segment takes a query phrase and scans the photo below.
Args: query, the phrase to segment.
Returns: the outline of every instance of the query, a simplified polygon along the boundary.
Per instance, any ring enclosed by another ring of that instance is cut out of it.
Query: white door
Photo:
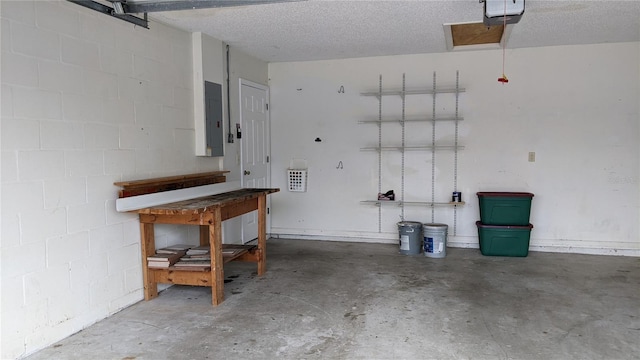
[[[270,154],[269,131],[270,127],[268,107],[268,87],[242,79],[240,79],[240,122],[242,133],[241,140],[241,183],[243,188],[266,188],[270,186],[270,175],[269,158]],[[258,235],[257,210],[242,216],[242,243],[256,239]]]

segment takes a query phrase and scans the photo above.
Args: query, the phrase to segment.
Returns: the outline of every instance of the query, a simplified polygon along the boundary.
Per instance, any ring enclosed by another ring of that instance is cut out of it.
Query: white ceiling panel
[[[475,0],[429,1],[316,0],[235,7],[159,12],[150,13],[151,25],[157,21],[190,31],[200,31],[258,58],[270,62],[317,60],[407,54],[447,52],[443,24],[461,22],[482,21],[484,5]],[[527,0],[524,14],[519,23],[514,25],[506,47],[513,48],[640,41],[640,1],[581,1],[553,1]]]

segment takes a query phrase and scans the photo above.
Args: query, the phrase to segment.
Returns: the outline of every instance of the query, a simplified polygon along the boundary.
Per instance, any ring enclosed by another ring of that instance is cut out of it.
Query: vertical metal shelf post
[[[402,78],[402,91],[401,95],[402,99],[401,130],[401,144],[402,148],[401,153],[401,199],[401,221],[404,221],[404,213],[405,207],[404,203],[405,197],[404,198],[405,176],[405,114],[405,94],[406,88],[405,77],[405,73],[403,73]]]
[[[454,182],[453,187],[454,191],[458,191],[457,175],[458,171],[458,152],[459,118],[458,120],[459,114],[459,70],[457,70],[456,73],[455,98],[455,124],[454,147],[454,173],[453,180]],[[456,236],[457,230],[457,206],[454,206],[453,221],[453,235]]]
[[[381,182],[382,176],[382,153],[381,149],[382,145],[382,76],[380,73],[379,78],[379,87],[378,96],[379,104],[378,108],[379,112],[378,117],[378,176],[378,194],[382,193],[382,186]],[[378,233],[381,233],[382,211],[382,206],[378,206]]]
[[[433,82],[432,107],[432,145],[433,149],[435,149],[435,144],[436,134],[435,136],[436,128],[436,73],[434,70],[433,75]],[[432,162],[431,167],[431,201],[435,203],[435,150],[431,153]],[[431,206],[431,222],[435,224],[435,210],[434,206]]]

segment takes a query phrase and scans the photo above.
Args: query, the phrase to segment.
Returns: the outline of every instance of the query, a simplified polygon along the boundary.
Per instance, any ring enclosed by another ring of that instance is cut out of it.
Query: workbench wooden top
[[[280,191],[278,188],[244,188],[215,195],[211,195],[182,201],[155,206],[137,210],[135,211],[140,214],[167,215],[179,215],[198,214],[206,212],[216,207],[220,207],[227,206],[242,202]]]

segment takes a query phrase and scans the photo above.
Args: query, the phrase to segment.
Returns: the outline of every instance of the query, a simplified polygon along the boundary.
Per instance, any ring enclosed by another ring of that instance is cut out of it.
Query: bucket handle
[[[413,233],[414,231],[414,229],[412,228],[410,228],[406,230],[404,231],[408,233]]]

